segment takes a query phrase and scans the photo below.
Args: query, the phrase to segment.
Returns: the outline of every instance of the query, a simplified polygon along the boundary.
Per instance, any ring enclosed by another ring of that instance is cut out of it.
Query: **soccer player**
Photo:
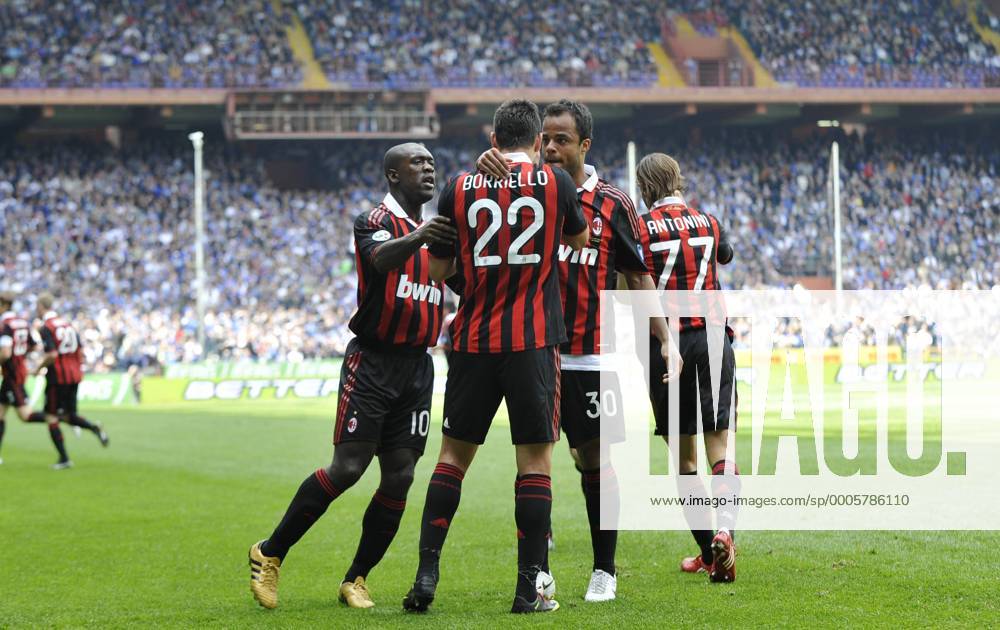
[[[571,253],[567,246],[560,247],[559,276],[565,325],[568,339],[561,347],[561,425],[580,471],[591,537],[593,556],[592,574],[584,599],[593,602],[615,600],[617,585],[615,562],[617,531],[600,529],[600,510],[602,493],[606,504],[614,502],[618,497],[617,479],[605,453],[601,451],[601,424],[605,423],[607,435],[621,434],[622,427],[620,387],[615,372],[601,372],[600,353],[600,291],[617,289],[617,272],[622,272],[630,289],[654,290],[638,238],[639,220],[632,201],[625,193],[599,177],[594,167],[585,163],[592,143],[593,119],[589,109],[582,103],[564,99],[548,105],[544,112],[542,138],[545,163],[565,169],[574,181],[585,219],[590,227],[590,243],[578,253]],[[498,178],[505,177],[510,167],[499,151],[493,149],[481,155],[476,167]],[[555,584],[546,559],[538,578],[538,587],[547,598],[555,594]],[[661,318],[653,321],[654,332],[661,341],[669,338],[665,321]],[[669,343],[660,346],[669,352]],[[607,388],[602,390],[602,376]]]
[[[681,567],[684,572],[707,572],[712,582],[732,582],[736,576],[734,539],[737,509],[734,503],[741,487],[735,463],[725,459],[731,432],[735,432],[735,359],[731,344],[731,331],[720,315],[718,323],[702,317],[681,318],[679,346],[683,364],[679,380],[679,436],[678,489],[682,497],[697,498],[700,505],[706,505],[708,499],[704,486],[697,476],[697,418],[700,405],[704,445],[711,466],[713,495],[720,502],[716,512],[718,532],[703,528],[705,521],[712,522],[698,506],[689,506],[684,512],[702,554],[683,560]],[[716,217],[686,206],[683,197],[684,179],[677,161],[661,152],[644,157],[637,168],[638,187],[649,211],[641,217],[641,234],[648,265],[659,290],[721,291],[717,270],[719,264],[728,264],[735,253]],[[650,390],[656,424],[656,433],[666,440],[669,433],[668,386],[654,378]],[[654,350],[658,340],[651,339],[650,372],[659,367],[660,354]]]
[[[348,324],[356,337],[349,342],[342,366],[331,465],[317,470],[302,482],[285,514],[269,538],[250,548],[251,592],[264,608],[276,608],[279,570],[288,552],[336,498],[356,483],[377,455],[381,472],[380,483],[362,519],[361,538],[353,561],[341,584],[338,598],[352,608],[371,608],[374,604],[366,584],[367,576],[383,557],[398,530],[417,461],[424,451],[428,432],[433,385],[433,363],[426,349],[437,342],[442,319],[442,285],[431,279],[427,244],[448,245],[456,236],[447,218],[437,217],[422,222],[422,206],[435,195],[435,166],[433,156],[422,145],[410,143],[393,146],[385,153],[383,165],[389,192],[378,206],[357,218],[354,225],[358,287],[358,309]]]
[[[44,415],[51,429],[53,423],[61,421],[92,432],[105,448],[109,445],[109,439],[101,423],[92,423],[77,413],[77,397],[79,385],[82,380],[82,350],[77,332],[68,321],[60,316],[53,309],[55,298],[49,293],[43,293],[36,298],[36,312],[43,322],[40,332],[44,355],[35,372],[37,376],[46,370],[46,379]],[[63,450],[54,468],[59,469],[71,467],[72,463]]]
[[[26,361],[27,354],[33,350],[37,344],[31,333],[29,322],[11,311],[15,297],[13,293],[5,291],[0,294],[0,342],[0,364],[2,364],[2,384],[0,384],[0,445],[5,431],[5,418],[9,408],[13,406],[20,420],[27,423],[44,423],[47,419],[43,413],[33,411],[29,405],[25,385],[28,371]],[[66,468],[65,462],[69,462],[59,422],[56,420],[48,424],[50,436],[59,454],[59,461],[54,468],[58,469]]]
[[[558,282],[559,240],[578,252],[589,240],[589,230],[580,209],[572,178],[559,167],[535,166],[541,145],[541,122],[537,106],[519,98],[503,103],[495,112],[491,141],[513,164],[510,176],[497,180],[479,173],[463,173],[449,183],[439,200],[439,214],[453,220],[458,234],[456,244],[431,245],[431,276],[442,281],[456,273],[462,280],[461,300],[452,327],[453,349],[450,355],[444,407],[443,437],[438,463],[429,483],[421,525],[419,563],[415,583],[402,604],[407,611],[425,611],[435,597],[441,550],[460,500],[462,480],[487,432],[502,399],[506,401],[517,464],[515,519],[518,531],[518,574],[512,612],[539,612],[555,610],[559,605],[536,594],[536,577],[545,557],[551,510],[551,452],[559,427],[559,345],[566,340]]]

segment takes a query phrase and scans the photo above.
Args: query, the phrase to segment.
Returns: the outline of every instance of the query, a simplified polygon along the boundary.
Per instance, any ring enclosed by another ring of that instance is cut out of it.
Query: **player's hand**
[[[674,342],[672,340],[665,344],[661,344],[661,355],[667,367],[666,371],[662,377],[662,383],[668,383],[677,379],[680,375],[683,368],[683,360]]]
[[[457,238],[457,232],[447,217],[440,216],[436,216],[425,221],[419,226],[415,232],[422,243],[427,244],[449,244],[454,242]]]
[[[510,165],[502,153],[497,148],[492,148],[481,154],[476,163],[477,170],[495,179],[505,179],[511,174]]]

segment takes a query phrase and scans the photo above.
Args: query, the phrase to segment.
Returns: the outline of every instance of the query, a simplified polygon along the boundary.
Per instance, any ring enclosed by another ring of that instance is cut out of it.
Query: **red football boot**
[[[712,569],[712,565],[705,563],[700,553],[698,556],[684,558],[680,566],[682,572],[689,573],[709,573]]]
[[[715,582],[734,582],[736,575],[735,566],[736,550],[730,534],[727,529],[721,529],[715,536],[712,542],[712,546],[714,553],[714,562],[709,572],[710,581]]]

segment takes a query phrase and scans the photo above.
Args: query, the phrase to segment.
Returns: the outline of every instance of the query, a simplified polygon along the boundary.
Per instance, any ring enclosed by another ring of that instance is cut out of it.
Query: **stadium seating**
[[[187,87],[280,86],[298,84],[301,72],[286,41],[283,19],[275,13],[269,0],[228,1],[220,0],[163,2],[116,0],[96,2],[77,0],[50,2],[46,0],[15,0],[0,3],[0,87]]]
[[[645,43],[659,41],[662,21],[674,13],[685,13],[699,34],[714,37],[717,26],[734,25],[749,41],[756,55],[778,81],[804,86],[893,87],[977,87],[1000,84],[1000,55],[975,29],[964,6],[933,0],[872,3],[856,0],[792,3],[773,0],[680,0],[670,3],[670,14],[651,0],[560,0],[540,4],[516,0],[484,3],[473,0],[282,1],[280,14],[268,0],[159,3],[150,0],[109,2],[14,0],[0,4],[0,87],[271,87],[299,85],[303,73],[289,46],[285,29],[295,14],[305,26],[317,61],[333,83],[359,88],[562,86],[646,86],[656,84],[657,72]],[[980,3],[974,13],[984,28],[1000,24]]]
[[[981,38],[968,19],[965,4],[932,0],[912,0],[908,2],[864,2],[857,0],[833,0],[822,2],[781,2],[777,0],[684,0],[670,5],[696,17],[695,24],[704,35],[713,27],[732,24],[749,40],[754,52],[777,80],[801,86],[840,87],[981,87],[1000,83],[1000,53]],[[989,24],[991,20],[986,8],[979,4],[980,21]]]
[[[376,204],[385,192],[379,166],[383,144],[352,145],[351,152],[334,152],[325,167],[335,176],[336,191],[280,191],[267,177],[261,158],[238,152],[233,145],[206,154],[209,293],[208,348],[200,349],[194,339],[190,150],[186,143],[146,142],[121,152],[85,145],[0,146],[0,247],[5,252],[0,284],[27,292],[54,288],[81,323],[90,363],[97,368],[215,356],[272,359],[327,356],[341,352],[350,334],[345,326],[354,306],[355,280],[350,232],[352,217]],[[999,148],[994,144],[924,132],[902,140],[843,137],[845,287],[895,288],[925,285],[937,288],[989,287],[1000,282],[1000,266],[995,255],[1000,233]],[[717,215],[730,230],[737,252],[736,261],[722,272],[726,288],[782,286],[798,273],[831,274],[832,228],[826,194],[828,138],[794,142],[761,132],[718,132],[695,144],[668,138],[646,138],[639,151],[664,150],[679,156],[687,178],[689,202]],[[592,159],[605,177],[624,187],[623,140],[602,136]],[[431,146],[443,177],[473,164],[479,146]]]

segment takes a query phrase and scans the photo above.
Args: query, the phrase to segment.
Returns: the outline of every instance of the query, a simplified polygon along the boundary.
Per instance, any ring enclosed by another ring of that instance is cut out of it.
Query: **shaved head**
[[[411,142],[395,145],[386,151],[383,162],[384,174],[388,177],[390,170],[399,170],[400,166],[415,153],[421,153],[425,152],[429,153],[426,148],[422,144]]]

